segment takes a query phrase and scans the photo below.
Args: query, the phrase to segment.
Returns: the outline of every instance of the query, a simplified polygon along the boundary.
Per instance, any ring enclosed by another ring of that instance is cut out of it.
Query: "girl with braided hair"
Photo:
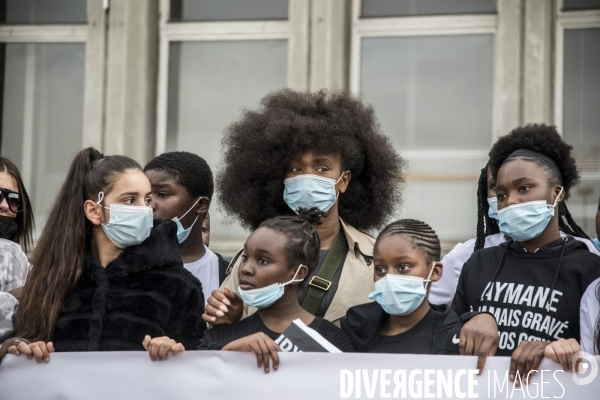
[[[495,181],[490,169],[487,165],[481,172],[478,184],[477,197],[478,213],[476,238],[458,244],[442,259],[446,272],[440,280],[432,285],[430,297],[430,301],[435,304],[451,304],[462,268],[465,263],[475,251],[485,248],[497,246],[512,239],[500,231],[498,221],[498,210],[495,187]],[[517,149],[529,149],[546,155],[556,164],[559,177],[564,183],[566,199],[569,197],[570,191],[577,182],[579,178],[575,161],[571,154],[572,147],[563,140],[554,127],[540,124],[515,129],[512,133],[499,139],[493,148],[491,152],[497,153],[499,158],[506,157]],[[571,215],[564,200],[558,206],[558,222],[561,236],[571,235],[576,239],[584,243],[590,252],[600,256],[600,251],[590,240],[587,234],[580,228]]]
[[[442,274],[442,265],[439,260],[441,249],[438,237],[432,228],[424,222],[410,219],[404,219],[392,223],[384,228],[379,235],[375,244],[373,264],[375,289],[369,296],[375,302],[354,306],[348,310],[346,318],[341,321],[342,328],[350,338],[357,352],[390,353],[439,354],[459,354],[459,340],[462,324],[456,313],[446,305],[438,306],[430,304],[427,298],[428,283],[438,281]]]
[[[298,300],[298,291],[301,286],[306,284],[306,278],[317,265],[319,258],[320,239],[313,225],[319,223],[323,213],[316,208],[310,209],[298,208],[298,216],[282,216],[264,221],[248,238],[245,244],[238,273],[239,283],[238,291],[245,303],[257,307],[258,311],[247,318],[235,323],[218,325],[207,331],[197,347],[198,350],[222,350],[255,352],[258,367],[269,373],[271,358],[273,369],[277,370],[279,363],[277,352],[283,350],[274,342],[294,320],[299,319],[343,352],[354,350],[347,336],[340,329],[329,322],[304,310]],[[148,335],[144,343],[153,361],[166,359],[168,352],[177,353],[185,350],[184,346],[167,337],[160,337],[151,339]]]
[[[452,306],[459,315],[473,311],[486,311],[494,314],[499,334],[492,335],[498,347],[496,355],[511,357],[509,380],[516,382],[529,380],[530,371],[536,371],[544,355],[564,364],[577,350],[578,345],[573,345],[581,338],[580,319],[581,304],[586,293],[594,293],[594,283],[600,276],[600,258],[591,252],[595,249],[575,222],[564,204],[579,177],[575,161],[571,155],[572,147],[564,142],[554,127],[534,124],[518,128],[496,142],[490,153],[489,167],[496,182],[499,228],[511,240],[505,243],[476,251],[463,266]],[[495,321],[481,320],[467,322],[463,329],[473,322],[483,329]],[[575,233],[578,237],[567,234]]]

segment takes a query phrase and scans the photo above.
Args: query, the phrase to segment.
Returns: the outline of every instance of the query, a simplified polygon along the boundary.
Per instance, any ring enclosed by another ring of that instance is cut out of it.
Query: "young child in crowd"
[[[184,266],[188,270],[201,282],[205,301],[209,297],[212,291],[218,288],[224,279],[228,263],[211,251],[203,241],[202,226],[210,205],[214,188],[212,171],[204,159],[193,153],[177,151],[161,154],[150,161],[143,170],[152,184],[152,196],[150,205],[153,209],[154,218],[168,220],[174,220],[177,225],[177,234]]]
[[[256,354],[258,366],[269,372],[269,357],[273,362],[273,368],[277,369],[279,364],[277,353],[281,349],[274,341],[295,319],[299,319],[310,328],[316,331],[340,350],[345,352],[353,350],[351,343],[345,334],[337,327],[320,317],[313,315],[302,308],[298,300],[298,288],[318,263],[320,240],[312,224],[318,222],[322,215],[317,208],[309,210],[299,209],[300,216],[282,216],[265,221],[249,237],[245,243],[239,270],[239,293],[246,304],[257,307],[258,311],[242,321],[231,324],[218,325],[206,331],[197,349],[202,350],[227,350],[252,352]],[[166,358],[168,352],[177,353],[185,350],[184,346],[167,337],[151,338],[147,336],[144,341],[144,346],[149,352],[152,360],[160,360]]]
[[[527,125],[498,140],[491,150],[489,166],[495,179],[500,231],[512,239],[504,244],[475,251],[462,269],[452,306],[459,315],[472,311],[486,311],[494,314],[500,331],[497,355],[512,356],[509,379],[519,380],[538,367],[548,345],[561,338],[578,340],[580,336],[580,303],[585,292],[600,275],[600,258],[591,252],[586,244],[569,235],[561,236],[559,220],[562,214],[570,216],[562,204],[579,178],[575,161],[571,155],[572,147],[563,142],[555,128],[542,125]],[[574,222],[570,221],[571,229],[581,236],[586,236]],[[562,347],[572,352],[572,347]]]
[[[392,223],[384,228],[379,235],[375,244],[373,262],[375,289],[369,297],[376,302],[355,306],[349,309],[345,318],[341,322],[342,328],[351,340],[356,352],[432,354],[459,354],[459,340],[462,324],[455,312],[445,305],[438,306],[429,304],[428,291],[431,282],[439,280],[442,274],[442,265],[439,261],[441,249],[438,237],[430,226],[420,221],[409,219],[404,219]]]

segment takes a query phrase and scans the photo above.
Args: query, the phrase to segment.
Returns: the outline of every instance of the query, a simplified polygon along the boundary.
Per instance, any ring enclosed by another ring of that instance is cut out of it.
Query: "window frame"
[[[564,0],[556,0],[555,18],[554,41],[555,48],[554,67],[555,72],[554,77],[554,122],[562,136],[563,129],[564,71],[564,31],[570,29],[579,29],[600,28],[600,9],[588,10],[563,11]],[[600,178],[600,172],[598,172],[598,178]]]
[[[492,101],[492,119],[491,144],[498,137],[498,98],[501,87],[498,74],[500,54],[501,49],[498,45],[498,35],[499,21],[498,14],[471,14],[381,17],[360,18],[362,0],[352,0],[351,21],[350,67],[350,78],[349,87],[352,92],[360,93],[361,73],[362,39],[369,37],[404,37],[485,34],[493,34],[494,46]],[[409,159],[413,158],[422,160],[427,159],[462,159],[487,160],[488,149],[472,150],[444,150],[440,149],[424,150],[407,150],[403,149],[401,153]],[[434,174],[410,173],[408,180],[425,181],[470,181],[478,179],[478,174],[450,174],[446,173]]]
[[[28,44],[51,43],[82,43],[87,44],[88,36],[88,28],[87,24],[0,24],[0,43],[17,43]],[[33,181],[32,172],[32,160],[33,154],[29,151],[23,151],[20,171],[23,181],[29,183]],[[27,129],[22,132],[23,136],[23,145],[24,149],[31,149],[33,145],[33,132]],[[85,141],[85,137],[82,126],[82,141]],[[86,48],[86,70],[88,62],[87,58],[88,56]],[[85,86],[87,86],[87,75],[85,78]]]
[[[169,52],[170,42],[203,41],[288,40],[287,75],[287,86],[299,90],[308,90],[309,66],[309,40],[310,0],[289,0],[289,15],[287,20],[218,21],[170,21],[170,6],[171,0],[160,0],[159,19],[158,92],[156,114],[155,155],[159,155],[166,151],[167,143]]]

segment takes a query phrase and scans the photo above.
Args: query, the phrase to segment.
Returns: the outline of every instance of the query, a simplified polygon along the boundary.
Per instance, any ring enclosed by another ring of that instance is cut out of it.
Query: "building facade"
[[[173,150],[193,151],[206,159],[216,173],[220,163],[222,134],[226,126],[240,117],[243,108],[255,108],[266,92],[284,87],[305,90],[348,89],[361,94],[375,109],[383,130],[410,164],[403,206],[396,216],[417,218],[429,222],[448,245],[475,235],[477,177],[496,138],[530,121],[556,124],[566,140],[574,146],[582,179],[568,204],[572,213],[589,235],[594,235],[594,219],[600,194],[600,0],[4,0],[0,2],[0,28],[2,92],[0,153],[19,165],[34,206],[38,233],[74,153],[84,146],[94,146],[108,154],[124,153],[144,164],[156,154]],[[238,248],[248,234],[235,223],[228,223],[215,202],[211,207],[212,247],[228,255]]]

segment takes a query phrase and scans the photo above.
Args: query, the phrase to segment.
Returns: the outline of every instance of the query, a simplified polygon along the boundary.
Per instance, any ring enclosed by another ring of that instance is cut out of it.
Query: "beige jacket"
[[[339,320],[346,315],[347,310],[353,306],[369,302],[368,295],[374,288],[372,261],[368,266],[364,257],[372,258],[375,239],[367,234],[361,232],[346,224],[340,219],[340,223],[349,245],[349,251],[345,260],[337,290],[331,304],[323,318],[339,326]],[[227,271],[228,276],[222,284],[221,289],[226,287],[231,291],[236,293],[239,285],[238,272],[242,250],[240,250],[232,260]],[[254,307],[244,306],[243,319],[258,310]]]

